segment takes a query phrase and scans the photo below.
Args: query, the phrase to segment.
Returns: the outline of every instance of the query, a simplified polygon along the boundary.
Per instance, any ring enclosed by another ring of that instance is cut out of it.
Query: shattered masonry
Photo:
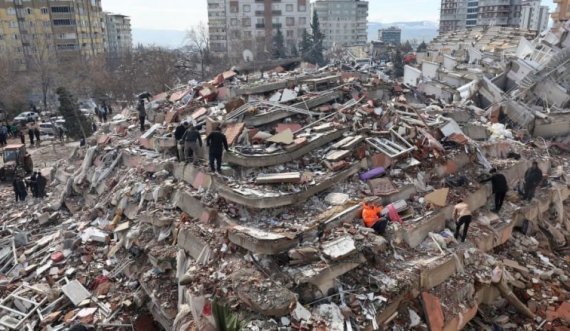
[[[417,65],[406,66],[403,85],[370,68],[370,61],[358,61],[357,50],[347,49],[336,65],[317,69],[305,65],[289,71],[279,67],[260,78],[249,77],[249,83],[236,71],[224,72],[205,84],[191,83],[155,96],[147,108],[150,125],[143,135],[138,134],[135,109],[125,109],[108,124],[103,124],[86,148],[74,148],[68,157],[51,163],[41,172],[49,179],[49,197],[41,203],[14,204],[10,187],[2,185],[0,256],[0,330],[61,330],[79,322],[110,330],[151,330],[153,325],[168,330],[214,330],[211,301],[220,300],[247,322],[243,330],[475,330],[499,328],[518,330],[567,330],[570,323],[569,242],[570,238],[569,163],[570,140],[568,26],[531,40],[523,31],[494,27],[443,35],[432,43]],[[207,172],[207,146],[200,149],[197,163],[176,162],[173,128],[183,120],[202,126],[202,139],[221,123],[230,145],[221,174]],[[364,199],[392,204],[404,223],[391,223],[383,237],[364,227],[359,215]],[[465,244],[453,239],[452,210],[459,197],[465,200],[475,214]],[[532,160],[537,160],[546,178],[532,202],[522,201],[517,189]],[[491,185],[482,183],[492,166],[505,176],[510,188],[502,211],[494,214]],[[33,156],[49,153],[48,147]]]

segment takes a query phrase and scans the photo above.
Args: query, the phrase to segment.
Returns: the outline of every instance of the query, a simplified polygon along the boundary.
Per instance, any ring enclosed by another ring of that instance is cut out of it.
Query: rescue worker
[[[37,172],[36,178],[37,184],[37,197],[40,198],[44,198],[46,195],[45,190],[47,183],[47,179],[40,173],[42,172]]]
[[[494,167],[490,171],[491,177],[481,181],[482,184],[486,182],[491,181],[492,185],[492,191],[495,196],[495,208],[492,212],[498,213],[502,207],[505,198],[508,190],[508,186],[506,178],[503,174],[497,173],[497,171]]]
[[[37,176],[37,172],[33,172],[33,173],[30,178],[29,183],[29,187],[34,198],[38,197],[38,193]]]
[[[384,235],[388,222],[387,218],[382,216],[383,207],[379,206],[378,204],[369,202],[365,202],[363,206],[362,214],[362,218],[366,227],[374,229],[375,232],[380,235]]]
[[[145,108],[144,99],[140,98],[137,106],[138,116],[139,114],[140,127],[140,131],[143,132],[145,131],[145,126],[146,112]]]
[[[193,125],[189,125],[188,129],[185,132],[182,138],[184,142],[184,158],[186,162],[191,162],[197,159],[198,143],[201,149],[202,145],[202,141],[201,136],[199,132]]]
[[[29,128],[28,130],[28,134],[30,141],[31,146],[33,147],[34,145],[34,132],[32,128]]]
[[[34,134],[36,139],[36,143],[38,147],[39,146],[41,145],[40,136],[40,131],[38,127],[36,126],[34,129]]]
[[[531,168],[528,169],[525,174],[524,195],[524,200],[531,201],[534,196],[536,188],[540,185],[543,179],[543,174],[541,170],[538,166],[537,161],[533,161]]]
[[[27,197],[27,193],[25,184],[22,178],[18,176],[13,181],[13,187],[15,194],[16,198],[16,202],[21,201],[25,201],[26,197]]]
[[[221,172],[222,157],[224,149],[227,151],[229,150],[226,136],[222,133],[220,127],[218,126],[208,135],[207,140],[207,145],[209,148],[209,161],[210,167],[212,172]]]
[[[184,160],[184,148],[182,139],[187,128],[188,123],[185,121],[180,124],[180,125],[176,127],[174,134],[175,139],[177,148],[177,157],[179,162]]]
[[[454,235],[455,239],[459,239],[459,235],[461,227],[463,226],[462,242],[465,242],[467,235],[469,226],[471,222],[472,218],[472,213],[468,204],[460,200],[458,204],[456,204],[454,208],[453,217],[456,223],[456,229]]]

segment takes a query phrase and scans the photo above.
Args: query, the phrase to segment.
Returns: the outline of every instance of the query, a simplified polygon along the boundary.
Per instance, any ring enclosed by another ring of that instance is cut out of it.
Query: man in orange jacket
[[[369,202],[365,202],[363,206],[362,214],[362,218],[366,227],[374,229],[376,233],[381,235],[384,234],[386,227],[388,222],[386,218],[381,216],[382,211],[383,207],[379,206],[378,204]]]

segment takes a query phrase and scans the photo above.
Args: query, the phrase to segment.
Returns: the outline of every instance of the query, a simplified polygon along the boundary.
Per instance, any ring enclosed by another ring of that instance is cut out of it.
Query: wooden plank
[[[347,150],[331,150],[325,157],[325,159],[329,161],[334,161],[332,162],[338,161],[350,155],[351,151]]]

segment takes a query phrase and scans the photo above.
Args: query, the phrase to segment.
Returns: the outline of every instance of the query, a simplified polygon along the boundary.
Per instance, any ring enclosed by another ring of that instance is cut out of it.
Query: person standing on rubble
[[[185,162],[194,162],[197,158],[198,154],[198,144],[200,148],[203,146],[201,136],[197,129],[193,125],[189,125],[188,129],[185,132],[182,138],[184,142],[184,156]],[[221,155],[220,158],[221,161]],[[221,168],[221,162],[220,165]]]
[[[27,192],[25,184],[22,178],[18,176],[13,180],[13,186],[16,198],[16,202],[21,201],[25,201],[25,200],[27,196]]]
[[[379,235],[384,235],[388,222],[387,218],[382,216],[383,207],[382,207],[376,203],[365,202],[363,206],[362,214],[362,218],[366,227],[371,228]]]
[[[7,145],[8,133],[8,128],[4,125],[3,124],[0,128],[0,146],[4,147],[5,146]]]
[[[37,172],[36,178],[37,196],[39,198],[44,198],[46,195],[45,190],[47,183],[47,179],[40,173],[42,172]]]
[[[36,141],[36,145],[39,146],[41,145],[40,136],[40,131],[38,127],[39,126],[35,126],[34,131],[34,133]]]
[[[182,139],[184,135],[187,128],[188,122],[184,121],[177,126],[175,130],[174,135],[176,143],[177,151],[177,157],[179,162],[184,160],[184,147]]]
[[[502,207],[505,198],[508,190],[508,186],[506,178],[503,174],[497,173],[497,171],[494,167],[490,171],[491,177],[481,181],[482,184],[486,182],[491,181],[492,185],[492,189],[495,196],[495,208],[492,212],[498,213]]]
[[[32,197],[36,198],[38,195],[37,175],[37,172],[33,172],[29,180],[29,184],[28,186],[32,194]]]
[[[456,222],[456,227],[454,235],[455,239],[459,239],[459,235],[461,227],[463,226],[462,242],[465,242],[467,235],[469,226],[471,222],[472,218],[472,213],[470,209],[469,205],[462,200],[459,200],[459,203],[455,205],[453,215],[453,217]]]
[[[31,147],[35,146],[34,145],[34,132],[32,128],[28,128],[28,134],[30,141]]]
[[[139,114],[140,127],[140,131],[143,132],[145,131],[145,126],[146,112],[145,108],[144,99],[140,98],[137,106],[138,116]]]
[[[210,168],[212,172],[221,172],[222,157],[224,149],[227,151],[229,150],[226,136],[221,132],[220,126],[217,126],[207,137],[206,141],[209,148],[209,162]]]
[[[21,144],[25,145],[25,134],[23,130],[19,130],[18,133],[19,139],[20,137]]]
[[[538,161],[533,161],[531,168],[528,169],[525,174],[524,195],[524,200],[531,201],[534,196],[536,188],[540,185],[543,179],[543,174],[541,170],[538,166]]]

